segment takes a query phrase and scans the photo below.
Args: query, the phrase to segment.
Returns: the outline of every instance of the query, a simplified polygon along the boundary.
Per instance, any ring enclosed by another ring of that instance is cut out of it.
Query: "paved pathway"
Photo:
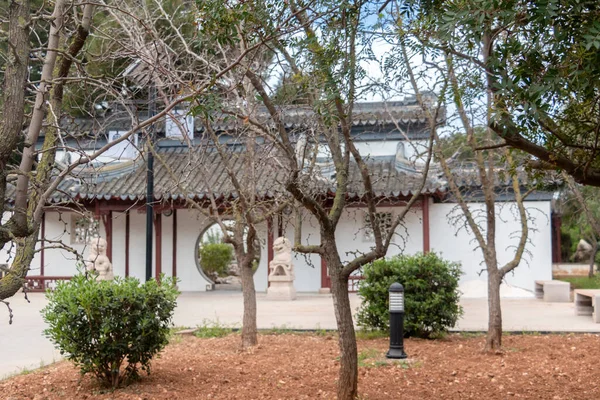
[[[60,354],[42,334],[44,323],[39,313],[46,303],[44,294],[30,294],[31,303],[27,303],[21,293],[10,300],[15,315],[13,324],[8,326],[8,314],[4,306],[0,303],[0,378],[18,372],[24,368],[34,368],[60,359]],[[502,302],[504,331],[557,331],[600,332],[600,324],[593,324],[590,317],[575,315],[573,303],[547,303],[533,299],[504,299]],[[262,329],[277,328],[312,329],[335,329],[335,320],[331,295],[299,294],[297,301],[289,302],[281,302],[267,301],[264,294],[258,294],[257,299],[258,327]],[[217,320],[219,324],[240,328],[243,314],[241,292],[184,293],[180,296],[174,320],[175,325],[192,327]],[[487,320],[487,299],[463,299],[461,303],[466,311],[456,329],[470,331],[486,330]],[[351,297],[351,303],[354,310],[359,306],[361,300],[354,293]]]

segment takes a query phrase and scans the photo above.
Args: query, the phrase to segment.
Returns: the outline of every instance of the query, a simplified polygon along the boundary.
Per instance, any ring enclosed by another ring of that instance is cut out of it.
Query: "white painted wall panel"
[[[366,213],[364,208],[348,208],[345,211],[336,231],[336,239],[342,262],[349,262],[357,256],[370,250],[375,244],[374,240],[365,240],[365,217]],[[407,213],[404,223],[397,228],[393,239],[388,251],[387,256],[392,256],[398,254],[413,254],[423,250],[422,210],[420,208],[413,209]],[[403,208],[399,207],[378,207],[377,212],[391,212],[394,219],[400,214]]]
[[[173,239],[172,241],[173,225],[174,215],[167,217],[163,214],[161,218],[162,224],[162,249],[161,266],[162,272],[167,276],[172,276],[173,264]]]
[[[146,257],[146,214],[132,210],[130,213],[130,231],[129,266],[129,276],[138,278],[141,282],[145,281]]]
[[[474,236],[467,230],[452,222],[452,218],[461,215],[460,211],[456,209],[456,204],[435,204],[430,207],[431,235],[431,248],[449,260],[461,262],[463,271],[461,284],[471,281],[486,281],[487,276],[481,251],[474,240]],[[508,284],[528,290],[532,290],[534,280],[543,279],[551,279],[552,254],[551,227],[550,214],[551,216],[550,202],[527,202],[525,205],[531,220],[529,226],[529,242],[526,247],[526,253],[522,261],[515,271],[506,278]],[[496,207],[497,219],[496,233],[498,260],[501,266],[512,259],[520,234],[519,222],[514,203],[498,203]],[[483,204],[479,203],[469,205],[472,210],[483,210]]]
[[[260,260],[259,265],[254,275],[255,290],[261,292],[265,292],[268,284],[268,238],[268,233],[267,223],[265,222],[260,224],[256,227],[259,240],[261,245],[260,254]]]
[[[126,226],[126,213],[112,212],[112,254],[113,275],[124,277],[125,275],[125,246],[126,238],[125,240]]]
[[[180,279],[179,286],[180,291],[205,291],[209,282],[202,276],[198,270],[196,262],[196,246],[198,237],[206,225],[203,217],[196,211],[184,209],[178,210],[177,217],[178,234],[177,257],[177,277]]]
[[[293,252],[293,260],[295,276],[294,286],[297,292],[317,292],[321,287],[321,259],[319,255],[315,254],[303,254]],[[320,230],[316,220],[308,211],[304,211],[302,218],[302,231],[303,237],[302,244],[307,245],[316,245],[320,244]],[[283,225],[284,231],[284,235],[293,245],[295,242],[295,219],[293,215],[289,217],[284,217]],[[277,237],[277,227],[275,227],[275,240]]]

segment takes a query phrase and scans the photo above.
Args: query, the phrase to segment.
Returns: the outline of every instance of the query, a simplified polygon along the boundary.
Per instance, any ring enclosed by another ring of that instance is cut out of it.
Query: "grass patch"
[[[26,368],[22,368],[19,372],[15,374],[17,376],[28,375],[34,372],[34,370],[32,369]]]
[[[484,332],[474,332],[464,331],[460,331],[458,332],[453,332],[453,334],[456,334],[463,338],[467,339],[474,338],[479,338],[484,336],[487,334]]]
[[[376,366],[376,359],[380,359],[382,355],[379,350],[375,349],[363,349],[358,354],[358,367],[369,367]]]
[[[389,336],[389,332],[374,330],[358,330],[357,329],[356,334],[357,339],[364,340],[372,340],[384,338],[388,338]]]
[[[275,335],[280,335],[293,333],[297,333],[298,332],[294,332],[294,328],[285,324],[278,326],[274,326],[270,329],[262,330],[262,333],[266,334]]]
[[[385,352],[378,349],[368,348],[359,351],[357,359],[358,359],[358,366],[364,368],[374,368],[394,366],[401,369],[407,369],[420,366],[421,364],[419,361],[395,359],[387,359],[385,356]]]
[[[193,335],[199,338],[218,338],[226,336],[233,332],[233,328],[227,326],[222,324],[218,320],[212,321],[204,320],[202,325],[199,325]]]
[[[170,330],[168,338],[169,342],[174,344],[179,343],[182,341],[182,335],[177,334],[177,332],[187,329],[186,327],[171,327]]]
[[[317,324],[315,331],[314,329],[314,334],[317,336],[327,336],[334,335],[336,332],[325,330],[327,329],[321,328],[319,324]]]
[[[600,275],[597,275],[591,278],[585,276],[563,277],[558,278],[558,280],[571,283],[571,289],[600,289]]]

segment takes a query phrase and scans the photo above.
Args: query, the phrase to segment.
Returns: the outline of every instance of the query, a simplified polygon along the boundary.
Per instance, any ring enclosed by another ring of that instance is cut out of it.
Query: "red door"
[[[325,259],[321,255],[321,288],[324,289],[330,289],[331,287],[331,279],[328,273],[327,265]]]

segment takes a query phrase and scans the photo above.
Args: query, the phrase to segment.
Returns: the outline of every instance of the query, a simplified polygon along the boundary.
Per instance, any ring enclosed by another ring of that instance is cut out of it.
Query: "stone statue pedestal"
[[[273,259],[269,264],[269,275],[268,280],[270,285],[267,290],[267,300],[295,300],[297,296],[293,283],[295,277],[293,267],[291,253],[291,244],[288,239],[281,237],[275,240],[273,245],[274,255]]]
[[[297,296],[296,291],[293,285],[293,281],[286,279],[280,279],[285,277],[279,277],[275,276],[269,278],[270,285],[267,291],[267,300],[295,300]]]

